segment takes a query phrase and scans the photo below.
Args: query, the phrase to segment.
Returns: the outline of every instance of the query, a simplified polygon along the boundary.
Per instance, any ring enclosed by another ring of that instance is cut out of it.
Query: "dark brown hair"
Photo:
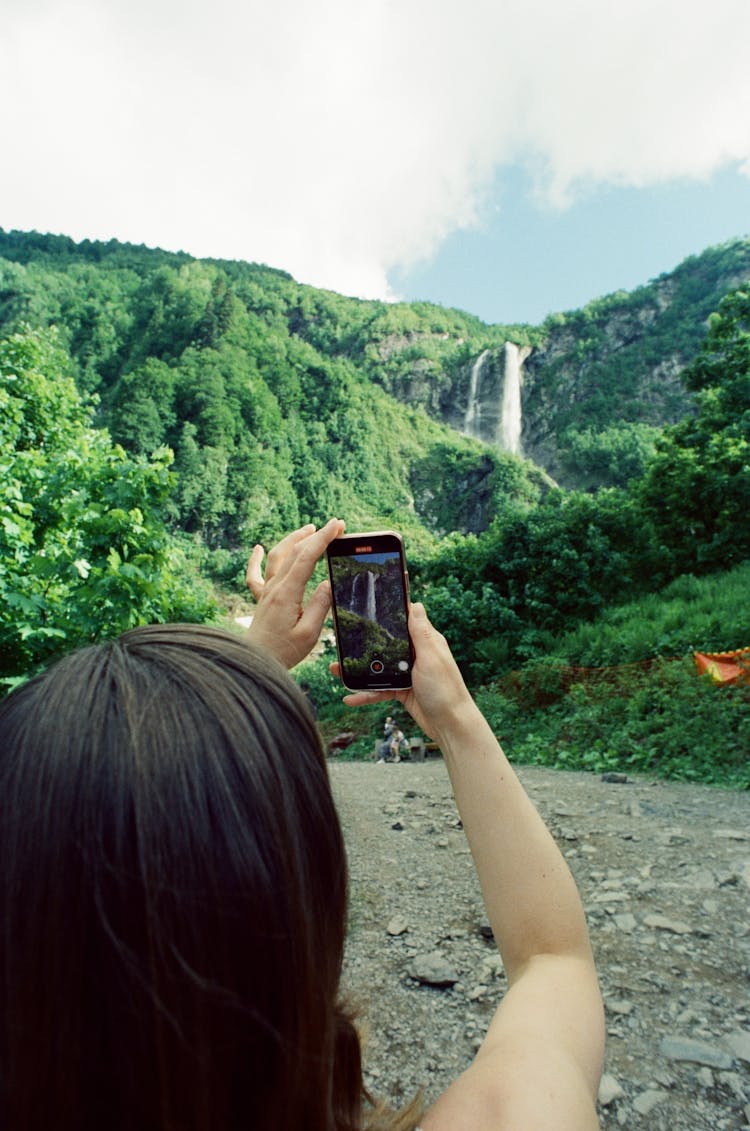
[[[346,923],[346,868],[343,842],[319,737],[304,697],[277,662],[235,637],[210,627],[174,625],[137,628],[114,641],[73,653],[0,703],[0,1122],[7,1131],[235,1131],[353,1131],[361,1126],[360,1045],[352,1022],[337,1001]]]

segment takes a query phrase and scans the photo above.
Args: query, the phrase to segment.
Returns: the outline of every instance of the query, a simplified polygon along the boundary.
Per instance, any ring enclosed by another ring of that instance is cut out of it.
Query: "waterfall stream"
[[[499,441],[502,449],[512,454],[519,455],[521,450],[522,412],[521,407],[521,368],[523,357],[518,346],[508,340],[504,346],[504,372]]]
[[[376,576],[374,572],[369,570],[356,574],[353,580],[352,587],[350,611],[371,621],[376,621],[377,612],[375,586]]]
[[[484,350],[476,359],[472,365],[466,411],[464,418],[464,432],[468,435],[479,438],[480,434],[480,424],[481,406],[479,396],[481,373],[484,364],[489,354],[490,350]]]

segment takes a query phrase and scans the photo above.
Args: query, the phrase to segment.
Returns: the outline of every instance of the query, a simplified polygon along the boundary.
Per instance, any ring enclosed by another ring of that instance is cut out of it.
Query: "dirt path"
[[[602,1128],[643,1127],[655,1131],[712,1131],[750,1127],[750,796],[695,786],[646,781],[608,784],[595,775],[526,768],[519,773],[571,865],[584,899],[607,1005],[608,1049],[600,1103]],[[363,1001],[371,1030],[365,1060],[372,1090],[398,1100],[425,1086],[433,1097],[468,1064],[504,988],[504,977],[493,941],[482,934],[484,915],[479,889],[441,759],[419,764],[331,763],[331,773],[349,847],[352,893],[352,919],[346,966],[347,984]],[[414,977],[425,956],[442,959],[454,984],[439,989]]]

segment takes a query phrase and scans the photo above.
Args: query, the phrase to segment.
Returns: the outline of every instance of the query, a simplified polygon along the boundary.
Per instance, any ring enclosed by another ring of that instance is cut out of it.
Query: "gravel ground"
[[[520,777],[567,857],[583,895],[606,1003],[608,1044],[600,1102],[601,1126],[686,1131],[750,1128],[750,928],[748,912],[750,881],[750,796],[704,787],[647,780],[607,783],[596,775],[520,767]],[[374,1092],[400,1102],[422,1086],[433,1099],[470,1061],[506,985],[501,963],[487,929],[479,888],[441,758],[420,763],[386,764],[331,762],[331,775],[347,839],[351,877],[351,920],[345,970],[345,986],[361,1004],[369,1029],[365,1058],[368,1083]],[[425,976],[453,983],[439,987],[424,980]],[[422,969],[426,960],[448,969]]]

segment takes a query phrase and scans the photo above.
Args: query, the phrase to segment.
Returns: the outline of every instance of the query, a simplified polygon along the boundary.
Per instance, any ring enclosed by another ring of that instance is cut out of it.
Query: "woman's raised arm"
[[[425,1115],[422,1131],[588,1131],[598,1126],[595,1104],[603,1057],[604,1031],[602,1003],[580,897],[567,864],[465,686],[445,639],[434,629],[421,605],[412,605],[409,626],[415,650],[412,691],[397,694],[418,723],[441,747],[478,874],[488,915],[510,983],[474,1062]],[[353,706],[389,697],[386,693],[356,693],[345,698]]]

